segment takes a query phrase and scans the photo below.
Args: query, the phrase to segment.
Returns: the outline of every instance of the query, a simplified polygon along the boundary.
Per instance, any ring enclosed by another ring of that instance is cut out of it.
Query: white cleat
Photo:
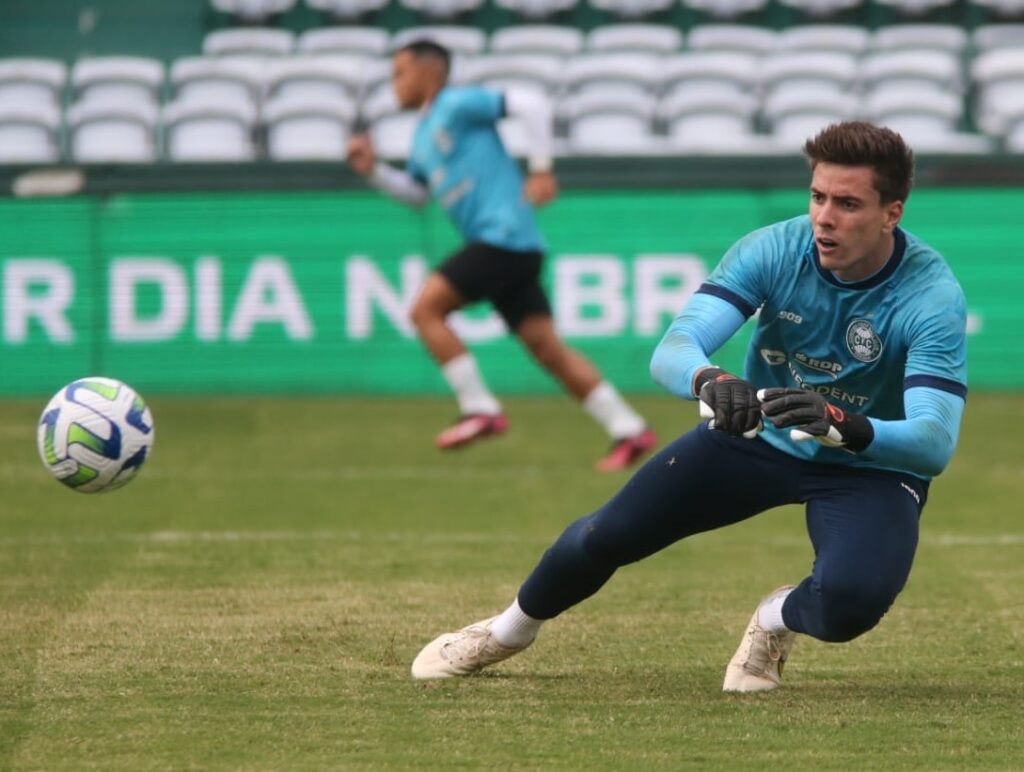
[[[727,667],[723,688],[727,692],[755,692],[775,689],[781,682],[782,672],[797,634],[793,632],[773,633],[761,627],[758,620],[758,613],[756,609],[745,631],[742,642]],[[762,603],[781,593],[790,591],[794,585],[788,585],[777,589],[764,599]]]
[[[490,627],[496,616],[462,628],[455,632],[443,634],[426,645],[417,656],[411,666],[412,677],[420,680],[445,678],[472,674],[488,666],[506,659],[528,647],[507,647],[498,642],[491,632]]]

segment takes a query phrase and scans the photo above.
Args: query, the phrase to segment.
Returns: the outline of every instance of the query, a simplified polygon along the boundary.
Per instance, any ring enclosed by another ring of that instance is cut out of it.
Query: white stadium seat
[[[390,35],[386,30],[380,28],[360,26],[350,27],[326,27],[307,30],[298,37],[296,47],[297,53],[316,54],[332,54],[378,56],[385,56],[389,53]]]
[[[411,150],[412,139],[419,117],[415,111],[407,111],[382,115],[370,125],[370,131],[376,154],[383,158],[394,160],[407,158]]]
[[[763,108],[765,118],[771,128],[771,134],[779,148],[798,153],[804,142],[829,124],[857,117],[860,109],[859,99],[851,93],[831,90],[826,85],[820,85],[782,91],[766,96]]]
[[[293,57],[269,62],[266,74],[266,93],[272,97],[286,94],[328,99],[333,97],[343,100],[356,99],[361,92],[371,60],[363,56],[324,55]]]
[[[775,51],[777,34],[774,30],[758,26],[735,24],[713,23],[696,25],[689,31],[687,38],[687,46],[690,51],[711,51],[736,52],[761,55]]]
[[[957,0],[874,0],[877,4],[889,7],[902,14],[909,16],[920,16],[942,8],[945,8],[955,4]]]
[[[257,156],[253,135],[257,112],[251,103],[243,100],[235,101],[209,99],[205,97],[193,97],[174,101],[164,106],[163,117],[167,156],[174,161],[251,161]]]
[[[391,49],[396,50],[409,43],[420,40],[428,40],[439,44],[447,48],[453,55],[472,56],[482,53],[486,45],[486,34],[481,30],[474,27],[455,25],[422,25],[404,29],[394,34],[391,40]]]
[[[155,130],[158,116],[157,108],[153,103],[145,101],[125,101],[114,95],[109,94],[90,98],[70,106],[67,112],[67,120],[70,136],[71,157],[78,162],[121,162],[130,163],[153,162],[157,157]]]
[[[732,19],[744,14],[760,11],[768,5],[768,0],[681,0],[681,4],[687,8],[705,13],[712,17],[722,19]]]
[[[662,141],[654,135],[653,126],[656,104],[653,96],[634,93],[597,92],[592,91],[567,98],[558,108],[568,123],[568,146],[573,154],[613,155],[649,154],[661,151]]]
[[[825,17],[856,8],[863,4],[864,0],[778,0],[779,4],[796,9],[810,16],[819,17]]]
[[[316,10],[326,13],[339,20],[351,20],[356,19],[366,14],[382,9],[388,4],[389,0],[306,0],[307,5]]]
[[[585,45],[586,49],[593,52],[619,52],[668,54],[677,52],[682,46],[683,34],[673,26],[663,24],[621,23],[595,27],[586,36]]]
[[[763,87],[768,94],[777,94],[784,91],[802,92],[824,87],[824,91],[847,91],[852,89],[858,81],[859,71],[857,58],[852,55],[843,53],[828,53],[819,51],[803,53],[779,53],[766,57],[759,65]]]
[[[60,154],[59,135],[61,124],[60,108],[48,100],[28,101],[0,96],[0,165],[11,163],[46,163],[58,161]]]
[[[497,89],[514,88],[531,88],[545,93],[550,96],[555,94],[562,85],[562,65],[560,57],[549,55],[512,54],[506,55],[499,54],[475,58],[466,65],[464,72],[466,82],[476,83]]]
[[[964,87],[960,58],[954,54],[936,50],[913,50],[909,51],[889,51],[872,54],[863,58],[861,62],[861,79],[866,87],[873,88],[889,85],[896,85],[962,93]]]
[[[756,54],[747,54],[739,52],[727,52],[714,50],[690,52],[666,58],[662,64],[661,71],[663,83],[671,90],[690,87],[701,89],[715,89],[725,93],[752,93],[760,82],[758,67],[760,59]]]
[[[291,53],[295,44],[295,34],[287,30],[271,28],[229,28],[208,33],[203,40],[203,53],[209,56],[239,55],[254,56],[284,56]]]
[[[286,12],[296,5],[297,0],[210,0],[212,7],[219,12],[231,15],[243,23],[263,22],[272,16]]]
[[[975,87],[974,115],[976,124],[990,136],[1001,136],[1006,130],[1009,117],[1016,114],[1024,103],[1024,46],[1019,48],[1001,47],[992,49],[978,55],[971,64],[971,77]]]
[[[868,94],[864,100],[865,115],[872,121],[898,130],[910,141],[915,134],[951,133],[957,130],[963,116],[963,103],[958,94],[917,88],[884,88]]]
[[[448,19],[476,10],[483,4],[483,0],[398,0],[399,4],[432,19]]]
[[[490,38],[490,52],[508,54],[516,53],[549,54],[565,57],[576,55],[583,50],[584,36],[579,28],[554,25],[539,25],[535,24],[500,28],[494,31]]]
[[[979,54],[992,50],[1002,48],[1017,48],[1024,47],[1024,23],[1002,23],[1000,24],[987,24],[976,27],[971,35],[971,41]]]
[[[589,0],[590,5],[600,10],[621,18],[632,19],[643,17],[666,10],[674,4],[675,0]]]
[[[71,72],[71,85],[76,99],[87,99],[101,95],[131,101],[138,101],[156,104],[160,99],[164,81],[164,66],[159,60],[141,57],[124,57],[112,56],[79,59],[74,65]]]
[[[495,5],[503,9],[514,13],[526,19],[539,20],[570,10],[578,4],[580,0],[494,0]]]
[[[747,94],[725,92],[716,88],[700,89],[684,84],[680,90],[668,92],[658,105],[658,117],[666,127],[667,141],[675,150],[698,152],[727,151],[743,145],[754,133],[754,121],[758,106],[757,99]]]
[[[863,27],[855,25],[825,24],[810,24],[795,26],[779,31],[776,40],[776,50],[797,52],[814,51],[841,52],[859,56],[867,49],[870,37],[869,32]]]
[[[581,92],[590,90],[647,93],[655,91],[662,82],[663,74],[661,57],[641,54],[597,54],[581,56],[568,60],[565,68],[564,83],[569,92]]]
[[[917,24],[899,24],[880,27],[873,33],[871,40],[871,49],[876,52],[891,51],[896,52],[926,50],[935,50],[961,56],[966,48],[969,38],[968,33],[961,27],[950,24],[915,23]]]
[[[347,153],[347,144],[356,112],[355,104],[343,97],[305,93],[284,93],[268,100],[264,107],[263,119],[267,129],[267,155],[274,160],[343,160]]]
[[[262,58],[246,57],[220,57],[198,56],[178,59],[171,65],[169,77],[173,95],[177,98],[191,98],[195,97],[213,100],[220,99],[231,101],[246,100],[256,106],[262,98],[266,73],[266,60]]]
[[[57,60],[33,58],[0,59],[0,100],[11,102],[18,102],[59,106],[62,101],[62,97],[67,79],[67,68],[65,64]]]
[[[1010,17],[1019,17],[1024,15],[1024,0],[969,0],[974,5],[980,6],[993,13],[999,16]]]

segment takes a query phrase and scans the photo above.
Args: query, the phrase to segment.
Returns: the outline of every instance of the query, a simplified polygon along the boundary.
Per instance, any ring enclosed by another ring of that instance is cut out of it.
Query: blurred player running
[[[723,690],[745,692],[776,689],[798,632],[828,642],[846,642],[873,628],[894,602],[910,574],[930,480],[944,469],[956,446],[966,394],[966,312],[963,292],[940,254],[898,226],[912,182],[913,156],[897,133],[870,124],[853,122],[831,125],[804,145],[812,170],[808,214],[756,230],[735,244],[669,329],[652,357],[651,374],[675,395],[700,401],[701,413],[710,420],[673,441],[643,465],[624,488],[597,511],[572,523],[547,551],[504,613],[433,640],[411,666],[417,679],[466,675],[528,647],[541,625],[598,591],[619,567],[638,561],[689,535],[729,525],[782,505],[803,503],[814,557],[810,576],[769,593],[756,610],[725,673]],[[760,315],[746,355],[745,380],[712,366],[708,359],[760,308]]]
[[[599,470],[610,471],[627,467],[655,445],[656,439],[641,417],[588,360],[557,337],[549,303],[540,282],[543,242],[534,219],[533,206],[546,204],[557,195],[557,183],[551,171],[551,109],[546,99],[532,92],[512,90],[505,94],[481,87],[448,86],[449,51],[430,41],[408,43],[393,57],[393,87],[401,107],[422,110],[405,172],[377,161],[370,138],[364,133],[351,139],[348,161],[354,170],[393,198],[416,207],[425,204],[432,194],[446,210],[467,242],[463,248],[448,258],[428,277],[410,313],[419,335],[456,395],[461,415],[455,424],[438,435],[436,442],[441,449],[456,448],[505,431],[508,423],[498,400],[487,387],[472,356],[447,323],[447,316],[468,304],[487,299],[540,365],[553,374],[613,438],[610,452],[596,463]],[[529,133],[533,150],[525,183],[515,161],[505,152],[495,124],[508,114],[520,118]]]

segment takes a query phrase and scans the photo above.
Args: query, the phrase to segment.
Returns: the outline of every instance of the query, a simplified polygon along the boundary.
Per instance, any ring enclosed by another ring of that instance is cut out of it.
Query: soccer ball
[[[134,390],[122,382],[105,377],[89,377],[74,381],[57,392],[44,409],[39,422],[37,440],[40,457],[50,473],[62,483],[79,492],[90,493],[111,491],[123,486],[137,474],[152,449],[154,438],[154,426],[150,410]]]

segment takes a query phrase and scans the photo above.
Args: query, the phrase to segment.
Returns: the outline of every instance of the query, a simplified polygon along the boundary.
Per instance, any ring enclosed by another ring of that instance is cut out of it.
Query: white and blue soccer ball
[[[154,438],[154,426],[151,412],[142,399],[131,387],[119,381],[103,377],[88,377],[74,381],[58,391],[45,407],[39,422],[37,439],[39,454],[46,468],[59,481],[78,492],[91,493],[111,491],[123,486],[137,475],[152,450]]]

